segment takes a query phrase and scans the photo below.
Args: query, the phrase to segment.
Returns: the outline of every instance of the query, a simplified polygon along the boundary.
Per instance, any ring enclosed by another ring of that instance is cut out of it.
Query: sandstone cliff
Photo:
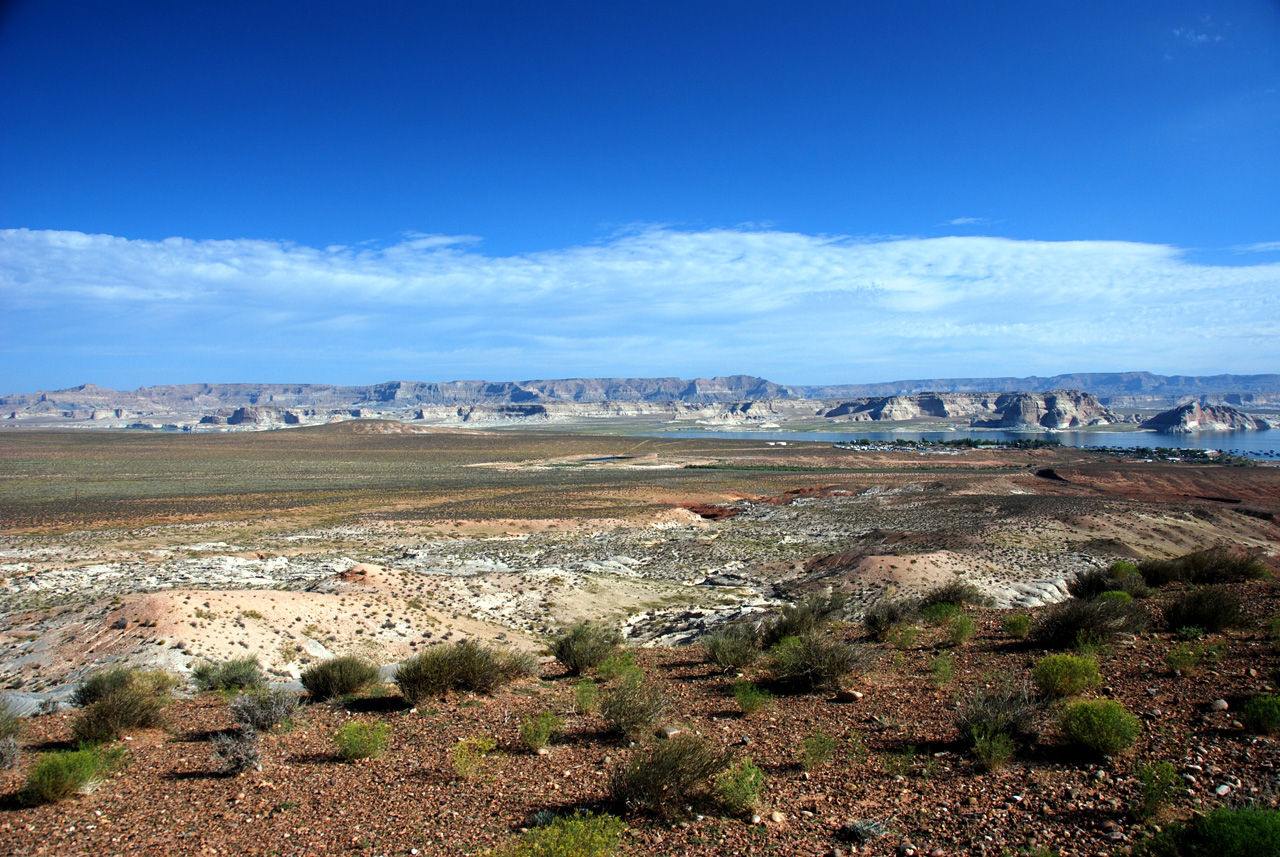
[[[1260,430],[1280,427],[1280,421],[1270,421],[1244,413],[1228,405],[1212,405],[1199,402],[1191,402],[1161,413],[1142,423],[1141,428],[1177,434],[1185,434],[1209,431],[1237,431]]]

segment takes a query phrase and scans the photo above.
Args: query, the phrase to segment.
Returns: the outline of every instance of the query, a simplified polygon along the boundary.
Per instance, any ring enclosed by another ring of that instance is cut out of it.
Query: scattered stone
[[[770,814],[770,821],[774,823],[780,823],[785,822],[786,816],[783,812],[775,811]]]
[[[1213,790],[1216,795],[1220,797],[1224,797],[1232,791],[1232,787],[1226,784],[1221,784]]]
[[[1229,706],[1226,700],[1220,698],[1215,700],[1211,703],[1210,707],[1212,711],[1224,711],[1228,710]]]
[[[836,692],[833,701],[837,703],[845,704],[855,702],[863,698],[863,693],[851,690],[841,690]]]

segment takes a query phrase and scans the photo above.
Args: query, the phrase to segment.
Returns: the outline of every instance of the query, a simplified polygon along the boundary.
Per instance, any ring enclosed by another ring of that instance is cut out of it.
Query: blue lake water
[[[1209,432],[1186,435],[1169,434],[1147,431],[1119,432],[1016,432],[996,430],[961,430],[950,431],[876,431],[862,430],[842,432],[818,431],[814,432],[686,430],[643,434],[643,436],[666,437],[678,436],[797,442],[852,442],[866,439],[874,443],[890,443],[907,440],[929,440],[934,441],[972,439],[976,440],[1005,441],[1033,439],[1056,439],[1065,445],[1084,447],[1215,449],[1234,454],[1267,460],[1280,460],[1280,430],[1237,432]]]

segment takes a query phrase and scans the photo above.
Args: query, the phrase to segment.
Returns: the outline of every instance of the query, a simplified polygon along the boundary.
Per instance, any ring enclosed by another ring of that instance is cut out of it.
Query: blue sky
[[[209,3],[40,2],[4,4],[0,35],[0,394],[91,382],[119,388],[198,381],[361,382],[754,373],[788,384],[1141,369],[1170,374],[1280,370],[1280,3],[988,3]]]

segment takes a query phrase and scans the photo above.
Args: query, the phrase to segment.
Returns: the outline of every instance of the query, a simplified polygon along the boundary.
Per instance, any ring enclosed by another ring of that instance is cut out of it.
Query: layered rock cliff
[[[1280,420],[1273,421],[1246,414],[1228,405],[1213,405],[1200,402],[1191,402],[1163,412],[1143,422],[1141,428],[1176,434],[1219,431],[1239,431],[1262,430],[1280,427]]]

